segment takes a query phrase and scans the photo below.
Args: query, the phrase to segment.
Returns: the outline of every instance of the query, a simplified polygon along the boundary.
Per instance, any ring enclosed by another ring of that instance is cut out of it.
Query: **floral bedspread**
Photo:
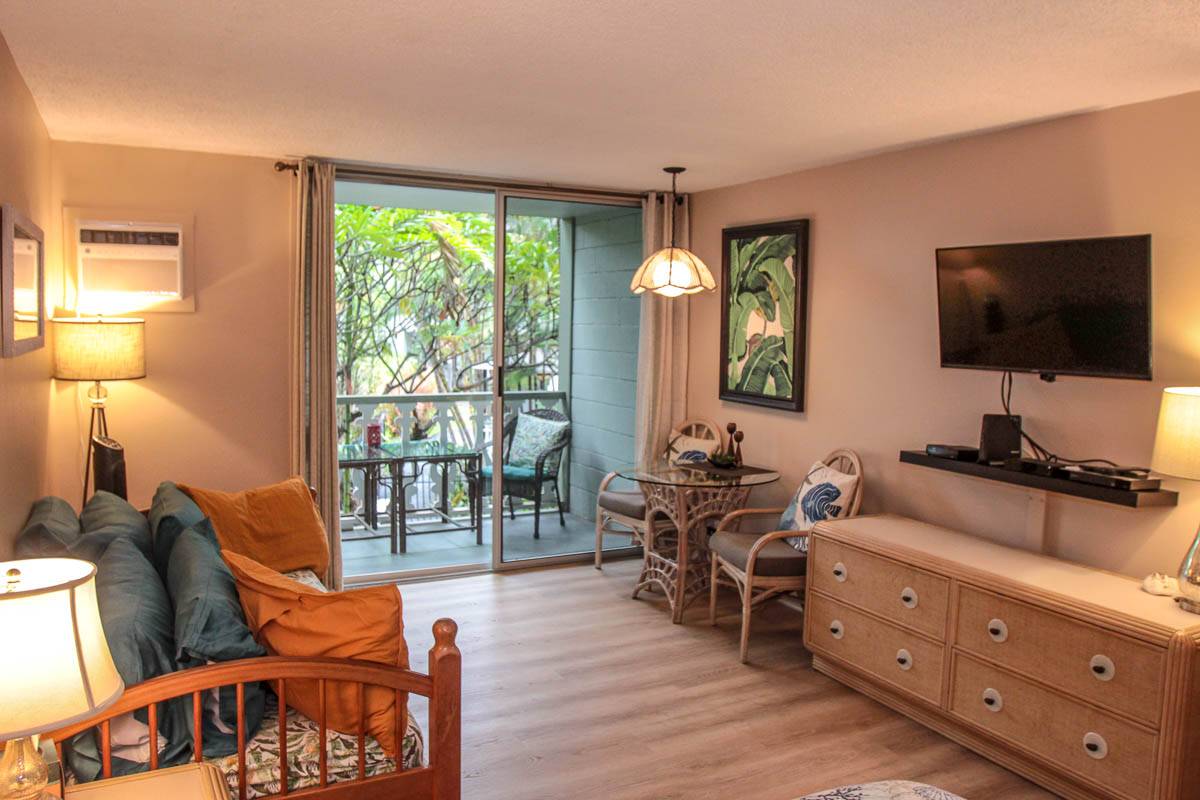
[[[850,785],[805,796],[798,800],[965,800],[959,796],[932,786],[906,781],[886,781],[873,783]]]
[[[269,693],[265,714],[260,729],[246,747],[247,798],[258,798],[277,793],[280,789],[279,770],[279,721],[277,699]],[[317,786],[319,782],[319,761],[320,735],[318,723],[289,707],[287,723],[287,751],[289,790],[295,790]],[[357,778],[357,736],[327,730],[327,778],[330,784]],[[424,766],[424,745],[422,731],[413,716],[408,714],[408,727],[403,740],[402,757],[405,770]],[[395,764],[372,737],[365,739],[365,773],[367,777],[394,771]],[[237,799],[237,754],[210,760],[224,774],[231,798]]]

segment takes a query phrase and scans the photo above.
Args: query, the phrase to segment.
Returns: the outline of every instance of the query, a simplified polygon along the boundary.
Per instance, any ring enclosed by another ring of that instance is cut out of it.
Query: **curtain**
[[[661,459],[673,426],[686,418],[687,406],[689,299],[685,297],[667,298],[647,291],[641,301],[638,358],[638,373],[635,415],[635,453],[639,464]],[[643,258],[671,244],[671,221],[674,220],[676,246],[690,248],[689,202],[687,196],[650,192],[643,198]]]
[[[339,487],[337,465],[336,390],[336,330],[334,264],[334,165],[314,159],[304,159],[299,165],[296,186],[296,258],[292,276],[291,471],[303,477],[317,492],[317,503],[329,538],[330,564],[324,583],[337,591],[342,585]]]

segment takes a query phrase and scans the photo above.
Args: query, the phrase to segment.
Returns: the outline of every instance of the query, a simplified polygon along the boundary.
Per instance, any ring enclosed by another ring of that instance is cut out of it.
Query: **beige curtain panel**
[[[339,482],[337,464],[336,389],[336,325],[334,263],[334,165],[314,159],[305,159],[299,164],[296,203],[296,262],[293,270],[292,303],[291,469],[317,490],[317,502],[329,538],[330,560],[325,583],[335,589],[342,589],[342,564],[340,540]]]
[[[665,451],[672,426],[687,417],[688,343],[688,324],[689,302],[687,297],[666,298],[651,292],[642,294],[638,357],[638,381],[635,416],[635,454],[640,463],[653,462]],[[675,242],[678,247],[691,248],[688,196],[650,192],[643,198],[643,258],[670,244],[672,219],[675,226]]]

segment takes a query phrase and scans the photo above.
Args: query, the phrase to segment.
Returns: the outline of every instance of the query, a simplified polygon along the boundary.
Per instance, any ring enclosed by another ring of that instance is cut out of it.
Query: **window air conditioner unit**
[[[113,221],[79,220],[76,227],[79,304],[80,310],[100,313],[125,310],[132,307],[150,309],[156,304],[180,300],[184,296],[183,229],[178,224]]]

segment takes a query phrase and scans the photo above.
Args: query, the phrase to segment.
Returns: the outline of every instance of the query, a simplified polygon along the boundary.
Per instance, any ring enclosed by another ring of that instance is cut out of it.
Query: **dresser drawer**
[[[811,651],[833,657],[892,685],[936,704],[940,702],[945,647],[910,632],[881,621],[845,605],[813,593],[809,593],[805,616],[806,641]]]
[[[810,550],[812,585],[828,595],[930,635],[940,640],[944,639],[950,582],[946,578],[818,536],[813,537]]]
[[[1150,797],[1153,779],[1156,736],[1147,730],[1046,689],[955,651],[950,713],[990,733],[1088,780],[1132,798]]]
[[[1089,701],[1123,712],[1157,727],[1162,704],[1161,695],[1166,653],[1163,649],[1109,632],[1104,629],[986,591],[961,585],[955,645]]]

